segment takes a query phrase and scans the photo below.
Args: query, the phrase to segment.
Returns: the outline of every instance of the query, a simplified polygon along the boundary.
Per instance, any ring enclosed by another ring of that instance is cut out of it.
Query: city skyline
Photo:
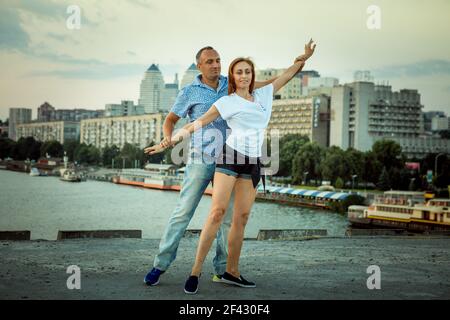
[[[75,4],[81,9],[80,29],[71,30],[67,26],[67,7],[74,3],[36,0],[36,1],[3,1],[0,5],[0,65],[3,72],[1,78],[0,119],[7,120],[9,108],[31,108],[35,118],[38,106],[47,101],[58,109],[72,108],[103,109],[106,104],[129,100],[138,101],[140,83],[146,69],[153,63],[158,64],[166,83],[172,83],[176,72],[181,77],[193,62],[196,51],[204,45],[213,45],[222,56],[222,74],[226,75],[229,62],[236,56],[244,55],[253,58],[258,69],[287,67],[295,56],[302,52],[304,43],[311,37],[318,42],[318,50],[305,69],[318,71],[323,77],[337,77],[341,83],[351,82],[354,70],[371,70],[376,82],[388,81],[394,91],[402,89],[418,89],[425,111],[436,110],[448,112],[450,108],[450,63],[448,56],[450,45],[445,39],[450,23],[446,16],[450,8],[449,1],[437,0],[425,3],[350,0],[337,4],[327,0],[317,3],[283,0],[273,3],[226,1],[209,2],[204,0],[172,1],[163,2],[138,0],[123,1],[111,6],[105,1],[79,1]],[[371,31],[367,26],[369,5],[378,5],[381,15],[381,29]],[[212,14],[219,23],[211,27],[207,20]]]

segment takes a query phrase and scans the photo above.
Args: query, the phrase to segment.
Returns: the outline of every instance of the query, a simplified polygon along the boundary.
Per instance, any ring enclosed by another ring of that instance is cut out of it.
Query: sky
[[[312,37],[317,43],[316,53],[307,63],[305,70],[317,70],[322,76],[339,78],[341,84],[351,82],[355,70],[370,70],[378,83],[387,82],[397,91],[404,88],[419,90],[424,111],[441,110],[450,113],[450,0],[413,1],[407,0],[317,0],[313,1],[293,0],[106,0],[15,0],[0,0],[0,119],[7,120],[9,107],[33,108],[33,120],[37,115],[37,109],[45,100],[58,109],[78,108],[104,109],[105,104],[129,100],[138,102],[140,82],[146,69],[153,63],[158,64],[166,82],[173,82],[175,72],[182,78],[184,72],[195,59],[195,54],[199,48],[209,45],[217,49],[222,59],[222,74],[226,74],[229,63],[236,57],[245,56],[253,59],[257,68],[286,68],[303,52],[304,44]],[[80,10],[79,28],[73,28],[77,21],[72,5]]]

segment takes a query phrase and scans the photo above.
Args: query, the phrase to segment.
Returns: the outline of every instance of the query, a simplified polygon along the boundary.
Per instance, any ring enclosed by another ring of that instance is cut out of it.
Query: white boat
[[[425,192],[391,191],[387,191],[381,196],[377,196],[372,204],[368,207],[352,206],[348,207],[348,218],[352,225],[360,227],[371,227],[376,226],[381,227],[406,229],[414,231],[445,230],[450,230],[450,199],[431,199],[426,202]]]
[[[30,171],[29,175],[32,176],[41,176],[41,174],[37,168],[34,167],[30,169]]]
[[[70,182],[81,182],[81,178],[74,170],[70,169],[65,169],[62,173],[60,180]]]

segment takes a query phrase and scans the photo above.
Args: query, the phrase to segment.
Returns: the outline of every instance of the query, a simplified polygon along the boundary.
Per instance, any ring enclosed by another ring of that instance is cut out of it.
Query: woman
[[[238,266],[243,240],[245,227],[256,195],[256,188],[260,179],[260,159],[264,133],[271,116],[273,94],[279,90],[302,69],[306,60],[314,53],[315,45],[311,39],[305,47],[305,53],[300,61],[295,63],[271,84],[258,89],[254,90],[255,74],[254,64],[251,60],[244,58],[236,58],[229,67],[229,95],[221,98],[201,117],[195,121],[187,125],[171,139],[175,143],[188,136],[194,131],[210,123],[220,116],[224,119],[232,130],[216,163],[211,209],[200,236],[195,262],[190,275],[185,284],[185,292],[189,294],[197,294],[198,286],[198,281],[203,264],[228,206],[231,194],[234,188],[235,194],[232,223],[228,238],[228,254],[226,271],[219,281],[243,287],[255,287],[254,283],[246,280],[241,276]],[[168,144],[162,143],[146,149],[149,154],[153,154],[164,151]]]

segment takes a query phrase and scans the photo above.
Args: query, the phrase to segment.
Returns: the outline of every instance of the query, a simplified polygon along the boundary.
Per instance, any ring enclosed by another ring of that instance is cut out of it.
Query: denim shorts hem
[[[238,173],[235,172],[231,170],[223,168],[217,167],[215,168],[215,172],[218,172],[228,175],[235,177],[238,177]]]

